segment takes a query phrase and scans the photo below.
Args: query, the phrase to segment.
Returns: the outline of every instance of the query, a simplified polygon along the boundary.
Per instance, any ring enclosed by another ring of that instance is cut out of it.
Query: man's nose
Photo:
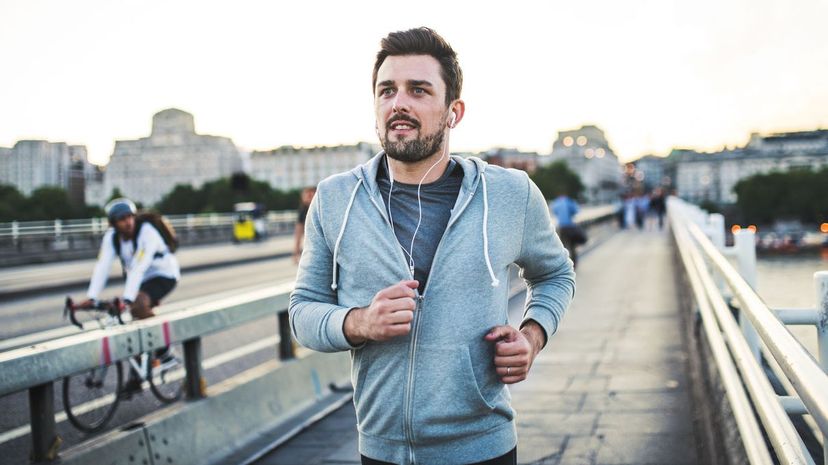
[[[392,113],[408,113],[410,110],[410,101],[408,97],[405,93],[399,92],[394,96],[392,104]]]

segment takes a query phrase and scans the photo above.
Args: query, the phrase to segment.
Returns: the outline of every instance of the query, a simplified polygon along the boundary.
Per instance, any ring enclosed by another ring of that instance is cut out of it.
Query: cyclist
[[[133,319],[139,320],[155,316],[153,308],[159,305],[162,299],[172,291],[180,278],[180,268],[177,260],[173,253],[174,245],[169,244],[162,233],[154,223],[139,216],[135,204],[127,198],[118,198],[109,202],[105,208],[110,226],[103,237],[97,262],[94,269],[87,292],[88,299],[80,306],[90,306],[94,304],[106,284],[112,263],[116,256],[120,259],[126,280],[123,295],[123,301],[129,309]],[[161,369],[165,369],[177,363],[169,347],[156,350],[155,355],[161,363]],[[130,377],[124,388],[126,394],[141,390],[141,380],[130,369]]]

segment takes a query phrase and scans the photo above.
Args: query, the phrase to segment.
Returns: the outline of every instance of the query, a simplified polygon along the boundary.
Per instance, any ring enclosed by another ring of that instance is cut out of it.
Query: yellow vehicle
[[[262,240],[266,235],[266,227],[264,217],[265,211],[262,205],[257,204],[253,202],[243,202],[235,204],[234,209],[236,214],[236,218],[233,225],[233,243]]]

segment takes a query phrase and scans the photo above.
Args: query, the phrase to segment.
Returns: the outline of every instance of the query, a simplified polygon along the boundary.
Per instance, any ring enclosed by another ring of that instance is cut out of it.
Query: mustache
[[[408,123],[412,125],[416,129],[420,128],[420,123],[412,117],[402,114],[398,114],[387,121],[386,126],[386,130],[390,130],[392,124],[399,121],[403,121]]]

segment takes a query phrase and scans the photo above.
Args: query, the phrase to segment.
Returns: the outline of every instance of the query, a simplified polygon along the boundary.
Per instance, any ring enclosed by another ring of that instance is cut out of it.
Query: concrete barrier
[[[303,357],[287,362],[269,362],[249,370],[210,388],[207,397],[196,401],[174,405],[145,417],[143,421],[77,446],[61,454],[61,463],[69,465],[85,465],[93,463],[112,465],[160,465],[165,464],[188,465],[221,464],[225,458],[259,438],[262,431],[271,430],[288,421],[331,393],[329,385],[346,382],[349,376],[350,360],[347,353],[326,354],[309,353]]]

